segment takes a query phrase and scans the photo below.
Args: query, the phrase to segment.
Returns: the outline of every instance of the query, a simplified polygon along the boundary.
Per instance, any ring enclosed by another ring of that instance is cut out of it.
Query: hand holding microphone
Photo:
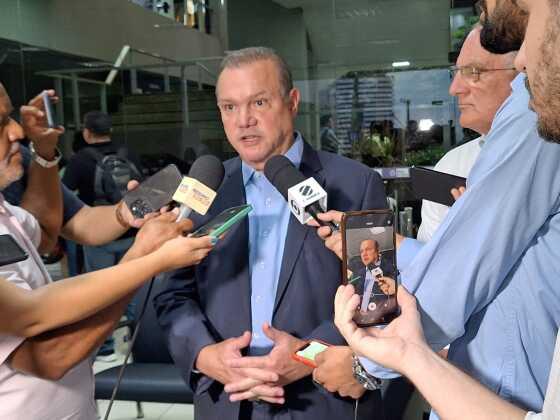
[[[222,163],[219,159],[212,155],[205,155],[198,158],[193,164],[189,172],[188,176],[184,178],[173,196],[173,200],[181,203],[177,221],[188,217],[193,210],[201,215],[205,215],[216,196],[216,191],[222,182],[224,175],[224,168]]]
[[[328,226],[333,232],[338,231],[338,226],[331,221],[325,221],[317,215],[326,211],[327,203],[327,193],[313,177],[305,178],[303,174],[295,168],[289,159],[282,155],[278,155],[270,158],[265,165],[264,173],[269,181],[283,196],[288,202],[291,212],[303,225],[313,219],[321,226]]]

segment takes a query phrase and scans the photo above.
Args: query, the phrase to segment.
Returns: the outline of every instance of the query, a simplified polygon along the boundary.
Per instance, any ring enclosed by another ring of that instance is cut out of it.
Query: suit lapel
[[[238,278],[238,283],[239,287],[238,291],[239,305],[238,309],[241,319],[245,322],[244,329],[251,330],[251,292],[249,268],[248,245],[249,232],[248,219],[246,216],[233,231],[228,233],[221,242],[220,246],[227,250],[235,250],[234,253],[240,260],[236,266],[241,270],[234,275]],[[241,161],[237,158],[226,172],[226,177],[217,198],[224,198],[218,202],[214,216],[228,208],[241,205],[246,204],[246,199],[241,168]]]
[[[299,223],[295,217],[290,216],[284,251],[278,284],[273,314],[274,316],[284,295],[292,276],[296,262],[302,250],[305,239],[311,229],[308,227]],[[325,181],[321,173],[322,167],[317,154],[308,143],[304,141],[304,146],[302,155],[302,159],[299,170],[307,177],[314,177],[324,188]]]

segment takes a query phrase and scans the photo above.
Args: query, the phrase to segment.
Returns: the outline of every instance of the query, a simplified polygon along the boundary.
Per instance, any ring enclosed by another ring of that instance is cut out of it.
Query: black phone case
[[[174,194],[181,183],[183,177],[176,165],[170,164],[144,181],[135,189],[126,193],[123,199],[125,203],[135,218],[143,218],[146,214],[159,211],[163,207],[171,202]]]
[[[350,212],[344,213],[341,223],[342,247],[342,283],[346,285],[348,281],[347,273],[348,269],[348,257],[347,232],[349,228],[364,228],[375,227],[353,223],[352,219],[356,219],[360,217],[371,215],[386,215],[391,221],[391,227],[393,227],[393,249],[392,253],[393,266],[396,288],[399,286],[396,253],[396,242],[394,226],[394,213],[390,210],[384,209],[382,210],[370,210]],[[378,325],[384,325],[389,323],[400,314],[395,293],[395,311],[387,313],[377,321],[365,321],[365,317],[361,316],[360,312],[357,310],[354,320],[358,326],[363,327]]]
[[[18,262],[23,261],[28,258],[29,255],[27,253],[15,240],[11,235],[7,234],[2,234],[0,237],[0,266],[17,263]]]

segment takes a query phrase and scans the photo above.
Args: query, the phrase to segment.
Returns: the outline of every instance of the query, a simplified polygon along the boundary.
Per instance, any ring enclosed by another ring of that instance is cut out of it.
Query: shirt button
[[[261,337],[260,336],[258,333],[253,333],[253,338],[257,339]]]
[[[265,202],[265,206],[267,207],[271,207],[272,203],[272,199],[270,198],[266,198]]]
[[[261,299],[261,298],[260,294],[259,296],[256,296],[255,301],[256,299],[256,303],[260,303]]]
[[[264,269],[265,265],[265,263],[266,262],[262,261],[259,263],[259,267],[262,269]]]
[[[265,229],[262,233],[262,237],[266,238],[267,237],[269,236],[270,231],[267,229]]]

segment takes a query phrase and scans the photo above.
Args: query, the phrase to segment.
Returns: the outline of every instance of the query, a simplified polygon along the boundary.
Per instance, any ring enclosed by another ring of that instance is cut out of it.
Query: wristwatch
[[[57,165],[62,157],[62,155],[57,147],[55,149],[55,157],[51,160],[47,160],[40,156],[36,151],[34,147],[32,141],[29,145],[30,150],[32,159],[43,168],[51,168]]]
[[[373,376],[368,373],[360,362],[358,357],[354,353],[352,356],[352,369],[354,378],[367,390],[372,391],[380,389],[383,383],[382,380]]]

